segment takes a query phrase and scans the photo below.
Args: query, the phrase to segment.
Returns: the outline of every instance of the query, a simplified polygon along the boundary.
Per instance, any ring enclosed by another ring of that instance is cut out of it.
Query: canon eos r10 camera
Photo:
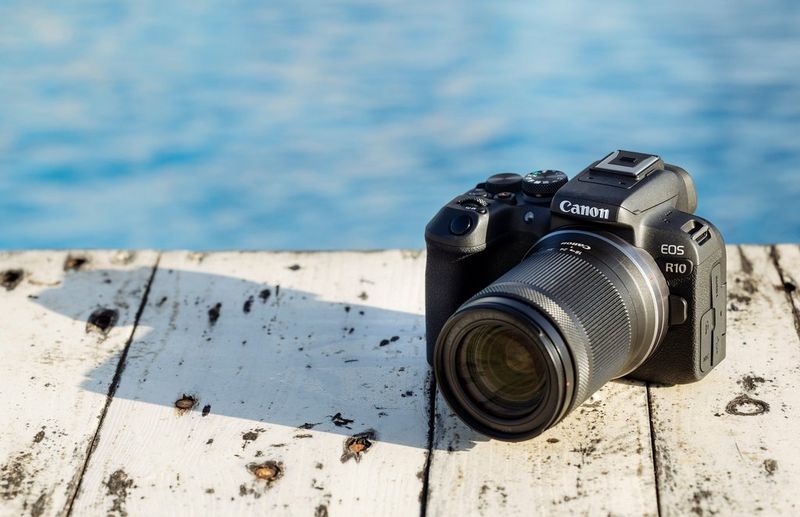
[[[536,436],[560,421],[610,379],[625,377],[667,384],[695,382],[703,377],[726,356],[726,255],[722,236],[710,222],[693,214],[697,203],[694,182],[684,169],[664,163],[657,155],[617,150],[583,170],[570,181],[562,171],[548,170],[526,174],[497,174],[445,205],[427,225],[426,312],[427,351],[440,391],[454,412],[476,431],[511,442]]]

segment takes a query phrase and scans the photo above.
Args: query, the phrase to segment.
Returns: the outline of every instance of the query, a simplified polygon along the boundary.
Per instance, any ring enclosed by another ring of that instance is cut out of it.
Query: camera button
[[[676,295],[669,295],[669,325],[679,325],[685,323],[688,318],[688,302],[683,298]]]
[[[455,217],[451,220],[449,229],[450,229],[451,234],[459,236],[467,233],[471,230],[472,226],[472,220],[470,216],[466,214],[462,214]]]
[[[714,314],[713,309],[709,309],[702,317],[700,323],[700,371],[705,372],[711,368],[712,360],[712,345],[714,325]]]
[[[501,192],[496,194],[495,198],[503,202],[512,204],[515,200],[515,196],[513,193],[509,192]]]

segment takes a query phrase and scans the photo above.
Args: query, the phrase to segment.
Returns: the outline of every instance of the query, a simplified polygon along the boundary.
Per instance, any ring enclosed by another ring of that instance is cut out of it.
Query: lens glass
[[[516,418],[534,411],[543,400],[546,394],[547,368],[538,346],[528,335],[508,324],[495,321],[486,321],[466,332],[458,351],[458,376],[460,382],[471,399],[482,409],[503,418]]]

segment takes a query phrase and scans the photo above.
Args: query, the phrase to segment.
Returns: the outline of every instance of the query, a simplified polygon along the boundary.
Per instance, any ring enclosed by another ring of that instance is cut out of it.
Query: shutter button
[[[469,232],[472,226],[472,219],[467,214],[462,214],[455,217],[451,220],[450,227],[450,232],[454,235],[463,235]]]

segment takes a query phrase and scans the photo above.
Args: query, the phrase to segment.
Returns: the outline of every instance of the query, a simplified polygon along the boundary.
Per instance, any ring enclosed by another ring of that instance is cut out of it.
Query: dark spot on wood
[[[242,447],[243,451],[247,445],[252,442],[258,439],[261,432],[264,432],[265,429],[261,428],[256,428],[258,429],[253,429],[247,432],[243,433],[242,438],[243,442]]]
[[[320,424],[321,423],[305,423],[297,427],[300,429],[303,429],[308,430],[312,429],[316,426]]]
[[[100,333],[106,335],[117,322],[119,317],[118,311],[114,309],[102,308],[97,308],[89,317],[85,329],[86,333],[93,332]]]
[[[258,295],[262,303],[266,303],[270,297],[271,293],[270,289],[263,289]]]
[[[213,488],[207,488],[205,491],[206,494],[213,494],[215,493],[215,489]]]
[[[297,439],[301,439],[312,438],[312,435],[310,434],[304,433],[306,434],[299,434],[294,436],[293,438]]]
[[[43,429],[36,433],[36,434],[33,439],[34,444],[35,443],[41,443],[45,436],[45,432],[44,429]]]
[[[726,407],[726,412],[733,415],[742,416],[753,416],[762,414],[769,411],[769,404],[763,401],[749,397],[748,395],[740,395],[729,402]]]
[[[212,405],[208,404],[204,406],[202,410],[202,416],[204,417],[209,415],[211,410],[211,406]]]
[[[347,438],[344,442],[343,448],[343,452],[340,459],[342,463],[344,463],[353,458],[358,463],[361,459],[362,455],[366,453],[372,446],[372,440],[376,440],[376,432],[372,429],[359,433]]]
[[[778,462],[773,459],[767,459],[763,461],[763,466],[768,476],[772,476],[778,468]]]
[[[27,477],[27,464],[31,457],[31,452],[20,453],[0,468],[0,499],[8,501],[14,499],[23,492],[23,486]]]
[[[284,468],[282,463],[270,460],[262,463],[252,463],[247,466],[248,470],[258,479],[266,482],[268,487],[275,483],[279,479],[284,475]]]
[[[45,514],[47,505],[48,497],[46,491],[43,491],[40,495],[38,499],[32,504],[30,512],[31,517],[40,517]]]
[[[323,505],[319,505],[315,510],[315,512],[314,517],[328,517],[328,510],[327,506]]]
[[[364,291],[362,291],[359,295],[358,297],[362,300],[367,300],[368,298],[368,294]]]
[[[549,443],[553,444],[555,443],[559,443],[559,439],[555,438],[549,438],[546,440],[548,444]]]
[[[338,427],[346,427],[350,424],[354,422],[354,420],[343,417],[339,411],[336,414],[330,417],[333,424]]]
[[[251,311],[254,300],[254,296],[251,296],[244,302],[243,307],[243,312],[246,313],[250,313]]]
[[[211,438],[207,440],[206,445],[210,445],[214,443],[214,439],[212,438]]]
[[[301,266],[298,264],[294,264],[286,268],[292,271],[297,271],[301,269]]]
[[[324,465],[322,463],[318,462],[315,464],[315,468],[319,470],[323,469]]]
[[[358,359],[349,359],[344,361],[345,363],[349,363],[358,362]]]
[[[157,307],[162,307],[166,302],[168,298],[167,296],[163,296],[156,304]]]
[[[344,308],[345,312],[349,313],[351,311],[351,307],[349,306],[345,306]]]
[[[747,375],[738,381],[746,391],[754,391],[757,387],[757,385],[766,382],[764,378],[759,376],[751,375]]]
[[[379,344],[380,347],[386,346],[390,344],[390,341],[387,339],[383,339]]]
[[[81,270],[84,266],[88,264],[89,260],[86,256],[75,256],[69,255],[66,259],[63,266],[64,271],[77,271]]]
[[[214,326],[220,317],[222,304],[221,303],[217,303],[208,310],[208,318],[210,326]]]
[[[785,292],[790,294],[796,291],[797,288],[795,284],[789,281],[787,281],[783,283],[783,288]]]
[[[741,246],[737,246],[738,252],[740,257],[741,269],[745,274],[749,275],[753,273],[753,265],[751,261],[745,255]]]
[[[401,396],[402,398],[409,397],[413,396],[413,391],[409,390],[406,390],[405,392],[401,394]]]
[[[109,480],[104,484],[107,488],[107,495],[113,497],[112,505],[108,512],[110,513],[117,513],[122,516],[127,516],[127,512],[125,509],[125,505],[129,489],[136,488],[133,481],[121,468],[110,475]]]
[[[0,283],[7,291],[11,291],[17,287],[24,277],[24,271],[21,269],[11,269],[0,273]]]
[[[392,336],[390,339],[391,342],[395,342],[399,340],[399,336]]]
[[[194,408],[198,401],[198,399],[191,395],[183,394],[181,398],[177,399],[174,404],[177,409],[182,413],[190,410]]]

